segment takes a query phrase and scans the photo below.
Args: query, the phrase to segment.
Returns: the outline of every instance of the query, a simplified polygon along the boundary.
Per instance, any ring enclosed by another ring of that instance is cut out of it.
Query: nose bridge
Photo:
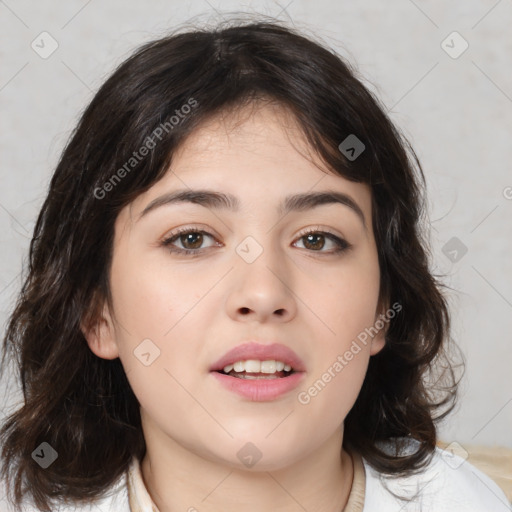
[[[292,293],[289,282],[291,278],[286,266],[287,257],[282,250],[282,243],[275,231],[266,227],[264,223],[258,223],[258,228],[249,228],[244,231],[245,236],[235,249],[241,261],[237,263],[236,279],[238,283],[236,287],[236,309],[250,309],[256,313],[265,315],[277,311],[290,311],[294,310]]]
[[[259,205],[258,213],[246,212],[240,215],[240,228],[236,234],[240,241],[235,246],[235,250],[242,266],[240,271],[243,279],[252,279],[252,275],[257,276],[252,286],[258,286],[260,279],[269,279],[274,286],[281,283],[281,281],[288,282],[289,273],[287,269],[288,256],[284,253],[289,241],[284,242],[282,238],[283,234],[279,228],[280,219],[275,217],[274,213],[268,206],[265,210],[264,203]]]
[[[244,224],[244,228],[241,233],[243,237],[236,247],[236,251],[239,257],[248,265],[252,265],[256,263],[259,265],[275,267],[285,255],[281,253],[282,244],[275,229],[270,223],[261,221],[262,220]]]

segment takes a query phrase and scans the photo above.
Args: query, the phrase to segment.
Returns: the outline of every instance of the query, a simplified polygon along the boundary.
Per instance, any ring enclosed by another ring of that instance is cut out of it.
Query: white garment
[[[363,459],[366,476],[365,498],[363,512],[511,512],[512,508],[504,493],[493,480],[465,460],[437,447],[429,465],[420,474],[398,478],[384,478]],[[140,474],[140,467],[135,458],[128,472],[119,479],[110,489],[109,495],[89,506],[65,506],[53,512],[130,512],[127,484],[127,480],[131,475],[142,512],[152,512],[151,500]],[[404,497],[416,496],[410,502],[402,501],[387,490]],[[34,508],[26,508],[23,512],[40,512]],[[386,449],[386,445],[382,443],[381,448]]]

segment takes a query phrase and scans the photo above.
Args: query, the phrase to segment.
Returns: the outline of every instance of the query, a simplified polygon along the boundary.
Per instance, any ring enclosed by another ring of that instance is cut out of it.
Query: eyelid
[[[349,242],[344,235],[333,233],[337,230],[331,230],[331,228],[323,227],[320,225],[316,225],[316,226],[305,228],[296,236],[295,240],[299,240],[309,234],[313,234],[318,233],[324,235],[326,239],[331,239],[337,247],[337,249],[329,251],[307,251],[313,253],[317,252],[319,254],[327,256],[332,255],[334,256],[347,251],[353,248],[353,244]]]
[[[208,226],[200,224],[195,225],[187,225],[180,227],[178,227],[168,232],[160,238],[159,243],[164,242],[170,238],[175,236],[181,234],[192,231],[203,232],[213,237],[218,238],[217,232]]]
[[[319,232],[331,235],[337,237],[346,241],[346,237],[340,233],[328,227],[325,227],[321,225],[315,225],[308,227],[304,228],[298,233],[297,238],[305,235],[310,233]]]
[[[159,242],[165,241],[174,236],[191,231],[204,232],[209,235],[218,238],[220,235],[209,226],[201,224],[195,224],[176,228],[168,232],[160,238]],[[321,232],[335,236],[346,241],[346,237],[337,230],[333,230],[330,228],[319,225],[316,225],[304,228],[297,234],[296,238],[303,236],[312,232]]]

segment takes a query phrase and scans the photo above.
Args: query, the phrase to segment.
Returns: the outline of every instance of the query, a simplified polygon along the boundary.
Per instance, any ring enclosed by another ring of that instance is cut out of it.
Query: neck
[[[160,512],[191,511],[212,512],[220,510],[225,512],[238,511],[243,503],[244,512],[259,512],[263,510],[286,512],[302,512],[307,509],[322,512],[342,511],[348,501],[353,477],[353,468],[351,456],[342,449],[343,429],[338,430],[314,451],[275,471],[257,470],[257,463],[252,469],[242,469],[221,461],[209,459],[183,446],[158,429],[152,424],[150,437],[146,435],[146,453],[141,464],[143,480],[150,495]],[[142,424],[146,431],[148,425],[146,418]]]

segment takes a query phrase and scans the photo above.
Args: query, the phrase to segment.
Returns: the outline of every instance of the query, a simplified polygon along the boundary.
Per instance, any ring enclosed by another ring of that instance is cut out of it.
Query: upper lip
[[[297,372],[301,371],[305,371],[305,366],[303,362],[297,354],[293,350],[286,346],[278,343],[266,344],[262,344],[254,342],[248,342],[237,346],[227,352],[218,360],[211,365],[210,371],[220,371],[226,366],[234,363],[238,361],[253,360],[258,360],[262,361],[269,360],[273,360],[280,361],[291,366],[293,370]]]

